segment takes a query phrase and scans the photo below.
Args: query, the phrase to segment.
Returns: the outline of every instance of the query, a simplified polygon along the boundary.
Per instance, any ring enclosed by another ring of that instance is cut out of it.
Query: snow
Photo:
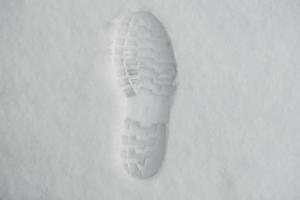
[[[68,0],[36,1],[0,0],[0,200],[11,200],[59,199],[68,200],[84,199],[127,200],[169,199],[272,200],[300,200],[300,134],[300,67],[300,3],[296,0],[265,0],[261,1],[231,0],[150,0],[131,1],[121,0]],[[147,180],[135,180],[126,175],[121,168],[116,157],[118,133],[117,128],[122,116],[122,99],[115,87],[107,57],[107,51],[110,35],[110,20],[126,9],[135,10],[148,10],[158,17],[165,26],[171,38],[178,66],[178,86],[171,114],[167,152],[162,169],[155,177]]]

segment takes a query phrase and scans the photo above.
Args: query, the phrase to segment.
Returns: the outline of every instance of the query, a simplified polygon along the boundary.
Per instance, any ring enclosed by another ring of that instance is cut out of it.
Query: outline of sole
[[[127,98],[127,107],[131,107],[131,114],[127,113],[124,122],[124,127],[121,144],[121,157],[124,168],[131,176],[142,179],[151,177],[158,172],[162,164],[165,153],[170,109],[175,88],[175,80],[177,72],[176,68],[176,64],[170,39],[165,29],[158,19],[148,12],[140,11],[121,16],[114,21],[114,33],[112,39],[112,64],[116,69],[118,81]]]

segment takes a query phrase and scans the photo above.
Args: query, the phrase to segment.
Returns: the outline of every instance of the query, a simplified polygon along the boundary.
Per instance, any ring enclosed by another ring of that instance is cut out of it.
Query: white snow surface
[[[300,4],[298,0],[144,0],[137,1],[115,0],[0,0],[0,200],[9,200],[155,200],[300,200],[300,36]],[[122,96],[115,86],[111,66],[107,60],[110,35],[110,20],[128,9],[133,11],[142,10],[150,11],[164,24],[171,38],[178,66],[178,86],[171,113],[167,151],[163,166],[155,177],[145,180],[136,180],[126,175],[118,161],[118,127],[123,116]]]

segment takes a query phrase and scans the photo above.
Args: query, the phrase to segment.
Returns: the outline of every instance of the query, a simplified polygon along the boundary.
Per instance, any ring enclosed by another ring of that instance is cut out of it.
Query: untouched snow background
[[[300,200],[300,55],[300,3],[296,0],[163,0],[146,0],[136,1],[114,0],[0,0],[0,200],[26,200],[49,199],[74,200],[78,199],[133,200],[164,199],[271,200]],[[113,85],[111,66],[107,64],[107,49],[109,41],[109,21],[125,9],[152,11],[165,26],[172,40],[178,66],[178,88],[171,115],[169,139],[167,152],[163,167],[157,176],[145,181],[132,179],[125,175],[115,159],[116,145],[116,129],[122,114],[120,94]]]

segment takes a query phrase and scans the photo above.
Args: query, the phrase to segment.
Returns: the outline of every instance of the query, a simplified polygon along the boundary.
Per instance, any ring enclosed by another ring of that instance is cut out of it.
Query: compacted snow
[[[154,200],[176,199],[205,200],[300,200],[300,68],[300,3],[296,0],[184,0],[142,0],[138,1],[114,0],[25,0],[0,0],[0,199],[7,200],[77,200],[85,199],[94,200]],[[177,88],[170,117],[167,151],[163,166],[157,175],[145,180],[134,179],[127,175],[118,161],[118,130],[124,114],[124,100],[116,86],[108,58],[111,20],[126,10],[135,11],[142,10],[151,12],[163,23],[171,38],[177,65]]]

